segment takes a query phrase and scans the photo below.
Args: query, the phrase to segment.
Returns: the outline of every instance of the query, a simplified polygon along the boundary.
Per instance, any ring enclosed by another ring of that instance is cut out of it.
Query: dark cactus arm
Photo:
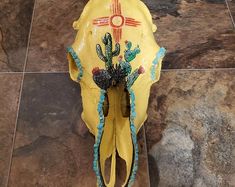
[[[96,51],[99,58],[106,63],[107,61],[107,59],[104,55],[101,47],[98,43],[96,46]]]
[[[112,56],[118,56],[120,53],[120,44],[118,43],[115,44],[115,49],[112,53]]]
[[[104,39],[105,37],[104,41],[105,39],[105,53],[107,60],[107,69],[109,69],[112,65],[112,57],[113,59],[112,50],[112,38],[110,33],[106,33]]]

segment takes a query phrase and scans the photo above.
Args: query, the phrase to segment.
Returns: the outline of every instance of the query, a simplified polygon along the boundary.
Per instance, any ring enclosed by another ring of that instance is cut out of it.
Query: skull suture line
[[[112,187],[115,185],[116,165],[116,152],[126,162],[126,177],[123,186],[132,186],[138,167],[138,153],[137,134],[147,117],[146,111],[147,111],[149,92],[152,84],[159,80],[162,59],[165,54],[165,49],[158,46],[154,39],[153,32],[156,32],[156,27],[152,22],[151,16],[146,6],[139,0],[90,0],[85,7],[83,12],[78,21],[75,21],[73,25],[78,32],[74,42],[68,49],[69,70],[72,80],[80,83],[83,107],[82,118],[91,133],[95,136],[93,168],[97,177],[97,184],[99,187],[106,186]],[[109,184],[105,178],[105,161],[111,156],[111,170]]]

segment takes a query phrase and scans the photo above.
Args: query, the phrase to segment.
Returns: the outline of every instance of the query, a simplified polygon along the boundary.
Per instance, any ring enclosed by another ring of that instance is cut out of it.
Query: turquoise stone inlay
[[[135,103],[135,95],[133,90],[129,88],[128,87],[128,91],[130,95],[131,114],[130,117],[130,126],[132,139],[134,150],[134,157],[133,162],[132,169],[128,183],[128,187],[131,187],[135,179],[138,168],[138,151],[137,134],[136,129],[134,124],[135,116],[136,118]]]
[[[104,120],[103,107],[102,109],[105,98],[105,94],[106,92],[105,90],[101,90],[100,93],[100,99],[98,104],[97,109],[99,116],[99,124],[97,126],[98,132],[94,146],[94,156],[93,165],[93,169],[97,177],[98,185],[99,187],[103,187],[104,186],[103,181],[100,170],[99,163],[99,149],[103,132],[104,128]]]
[[[166,50],[165,48],[161,47],[152,63],[151,72],[151,79],[154,80],[156,79],[156,65],[158,64],[159,60],[163,58],[165,56]]]
[[[70,54],[71,55],[73,59],[76,64],[77,68],[78,68],[79,72],[77,79],[79,81],[80,81],[83,75],[83,69],[79,58],[76,53],[73,49],[72,47],[68,47],[67,50],[68,54],[69,52]]]

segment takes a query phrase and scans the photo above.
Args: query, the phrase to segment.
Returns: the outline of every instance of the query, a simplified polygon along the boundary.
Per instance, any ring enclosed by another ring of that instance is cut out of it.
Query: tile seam
[[[20,89],[19,93],[18,104],[16,114],[14,130],[12,140],[12,144],[10,152],[9,164],[8,166],[7,177],[5,186],[8,187],[9,185],[9,180],[11,171],[12,161],[13,154],[15,142],[17,127],[18,120],[20,107],[22,97],[22,93],[24,80],[26,67],[28,56],[30,41],[31,37],[32,27],[34,19],[35,9],[37,1],[37,0],[34,1],[32,16],[31,17],[30,30],[29,30],[27,46],[25,57],[23,69],[21,82],[20,85]],[[21,72],[14,72],[11,74],[16,74]]]
[[[230,9],[230,4],[229,6],[228,0],[225,0],[226,5],[228,10],[231,21],[232,21],[233,29],[235,28],[235,25],[233,17]]]
[[[211,71],[226,71],[235,70],[235,68],[212,68],[196,69],[186,69],[182,68],[184,69],[162,69],[161,72],[170,72],[177,71],[175,72],[180,71],[197,71],[201,72],[206,71],[210,72]],[[68,71],[64,71],[52,72],[54,71],[50,72],[49,71],[47,72],[25,72],[23,73],[26,74],[67,74],[70,72]],[[20,74],[24,72],[21,72],[0,72],[0,76],[2,74]]]
[[[147,169],[148,183],[148,187],[150,187],[151,186],[150,181],[151,183],[150,179],[149,168],[148,153],[147,142],[146,137],[145,124],[143,126],[143,132],[145,147],[146,151],[145,155],[146,153],[145,157],[146,155],[147,165]]]

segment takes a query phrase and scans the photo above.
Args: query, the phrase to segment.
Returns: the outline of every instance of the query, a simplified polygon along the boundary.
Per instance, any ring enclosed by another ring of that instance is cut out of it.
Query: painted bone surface
[[[106,186],[111,187],[115,186],[116,174],[116,158],[117,154],[126,162],[126,177],[123,186],[131,186],[135,179],[136,173],[138,169],[138,153],[137,134],[147,117],[148,99],[151,85],[155,82],[159,80],[162,60],[165,54],[165,49],[158,46],[154,39],[153,32],[156,32],[156,26],[152,23],[152,19],[148,9],[140,0],[90,0],[85,7],[83,12],[79,19],[73,23],[74,29],[77,30],[77,35],[73,44],[68,49],[69,70],[72,80],[80,83],[83,107],[82,118],[89,130],[95,137],[95,141],[93,153],[94,155],[93,168],[97,178],[97,187]],[[105,161],[111,157],[110,181],[106,181],[105,177]]]

